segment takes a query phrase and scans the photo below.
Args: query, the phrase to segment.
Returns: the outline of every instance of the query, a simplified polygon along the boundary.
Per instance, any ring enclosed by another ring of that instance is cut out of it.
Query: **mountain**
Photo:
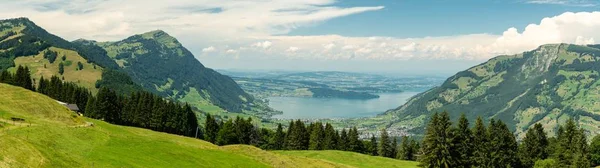
[[[417,167],[417,162],[406,161],[360,154],[351,152],[333,151],[289,151],[283,152],[267,151],[247,145],[239,145],[219,146],[197,139],[152,131],[145,129],[114,125],[98,120],[90,119],[77,115],[47,96],[21,88],[0,83],[0,150],[0,167]],[[23,121],[11,121],[11,117],[25,120]]]
[[[134,81],[142,86],[146,89],[162,96],[189,103],[196,106],[212,105],[213,104],[225,110],[232,112],[241,112],[254,99],[246,93],[230,78],[202,65],[196,58],[173,37],[162,31],[158,30],[132,36],[123,40],[114,42],[103,42],[87,43],[87,45],[97,45],[106,51],[108,56],[117,63],[119,67],[132,77]],[[75,43],[86,44],[84,40]]]
[[[34,78],[38,78],[43,77],[47,79],[54,75],[61,77],[63,80],[76,83],[95,92],[99,83],[109,85],[122,92],[138,90],[142,88],[131,82],[128,76],[124,77],[122,73],[116,70],[119,66],[107,56],[103,49],[99,47],[90,47],[72,43],[50,33],[45,30],[26,18],[19,18],[15,19],[0,20],[0,70],[5,70],[14,71],[16,66],[25,66],[29,67]],[[119,76],[118,80],[114,79],[116,75]]]
[[[554,134],[557,124],[562,123],[569,118],[573,118],[584,128],[594,134],[598,134],[600,121],[600,45],[592,45],[586,46],[567,44],[549,44],[520,54],[499,56],[451,76],[442,85],[415,96],[405,104],[378,117],[392,118],[386,125],[393,128],[410,129],[414,133],[422,132],[427,119],[433,112],[448,111],[455,120],[461,113],[465,113],[470,121],[474,121],[478,115],[486,120],[493,119],[500,119],[507,123],[518,135],[523,136],[526,129],[536,123],[542,123],[550,135]]]
[[[206,108],[221,109],[232,112],[241,112],[261,103],[254,103],[254,98],[246,93],[230,78],[204,66],[185,48],[174,38],[159,30],[132,36],[124,40],[113,42],[99,42],[81,39],[70,42],[48,32],[25,17],[14,19],[0,20],[0,70],[14,71],[16,66],[28,66],[31,70],[34,78],[48,78],[54,75],[61,77],[65,81],[74,82],[95,92],[100,87],[108,87],[122,93],[143,90],[151,91],[163,97],[186,102],[200,109]]]

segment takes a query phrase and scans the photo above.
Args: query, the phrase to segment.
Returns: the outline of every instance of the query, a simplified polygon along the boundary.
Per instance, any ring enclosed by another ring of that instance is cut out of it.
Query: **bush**
[[[534,168],[555,168],[560,167],[557,161],[553,159],[547,159],[543,160],[539,160],[535,162]]]

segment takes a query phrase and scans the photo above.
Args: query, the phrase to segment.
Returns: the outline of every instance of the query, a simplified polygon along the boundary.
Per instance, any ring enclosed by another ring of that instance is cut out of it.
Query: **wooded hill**
[[[133,36],[121,41],[113,42],[98,42],[82,39],[71,42],[49,33],[45,30],[26,18],[19,18],[15,19],[0,20],[0,70],[8,70],[15,73],[15,66],[21,65],[29,68],[34,78],[38,79],[42,77],[49,79],[53,76],[57,76],[65,81],[72,82],[89,89],[95,94],[101,87],[111,88],[121,95],[145,90],[166,98],[189,103],[192,107],[200,109],[204,106],[213,106],[231,112],[242,112],[251,108],[254,98],[245,93],[232,79],[204,66],[185,48],[174,38],[162,31],[155,31]]]
[[[423,133],[430,113],[446,110],[450,112],[450,118],[455,119],[464,112],[469,120],[474,120],[480,115],[485,122],[494,119],[504,121],[510,130],[518,134],[519,139],[523,137],[527,129],[540,122],[550,136],[556,136],[559,124],[564,123],[570,117],[592,136],[599,132],[600,116],[600,76],[600,46],[596,45],[585,46],[568,44],[549,44],[520,54],[499,56],[454,75],[447,79],[442,85],[415,96],[404,105],[385,113],[377,118],[392,118],[380,124],[393,129],[408,129],[413,133]]]

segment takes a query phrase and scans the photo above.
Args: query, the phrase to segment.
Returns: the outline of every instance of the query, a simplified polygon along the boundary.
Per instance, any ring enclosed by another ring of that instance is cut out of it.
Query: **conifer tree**
[[[377,141],[374,135],[372,135],[370,141],[371,143],[370,144],[369,151],[370,149],[370,154],[373,156],[378,156],[378,146]]]
[[[362,143],[359,139],[359,135],[356,127],[352,127],[354,128],[349,129],[348,138],[348,142],[347,140],[348,146],[348,150],[350,151],[362,153]]]
[[[222,145],[235,144],[239,143],[237,142],[238,138],[236,136],[235,130],[234,123],[232,119],[229,119],[228,121],[223,124],[219,130],[218,134],[216,139],[217,145]]]
[[[382,129],[380,132],[380,141],[378,145],[378,152],[379,156],[386,157],[391,157],[392,155],[392,143],[386,129]]]
[[[495,135],[490,137],[490,143],[491,151],[490,163],[492,167],[520,167],[519,161],[517,153],[518,149],[518,145],[515,137],[505,124],[501,120],[495,121],[492,118],[488,131],[490,135]]]
[[[287,145],[287,149],[290,150],[306,150],[308,147],[308,145],[306,133],[306,128],[304,125],[304,123],[299,120],[297,120],[293,125],[293,127],[288,128],[288,133],[286,139]]]
[[[317,122],[312,125],[312,126],[309,143],[309,145],[308,149],[311,150],[322,150],[323,148],[323,141],[324,135],[325,137],[324,130],[322,124],[323,123]]]
[[[532,128],[528,129],[524,138],[523,139],[519,148],[519,154],[521,162],[523,167],[533,167],[537,160],[543,160],[548,157],[547,148],[549,143],[547,139],[546,133],[545,133],[541,124],[537,122]]]
[[[489,152],[490,154],[489,143],[489,135],[486,126],[485,126],[481,117],[477,117],[475,124],[472,131],[473,135],[473,139],[472,143],[473,149],[473,156],[470,162],[475,167],[490,167],[490,157]]]
[[[397,156],[398,148],[397,139],[395,136],[392,140],[390,155],[389,157],[392,158],[396,158]]]
[[[61,63],[59,63],[59,74],[63,75],[64,71],[64,65],[61,61]]]
[[[396,156],[397,159],[404,160],[412,160],[412,151],[409,140],[407,136],[402,136],[401,143],[400,147],[398,148],[398,152]]]
[[[347,133],[345,128],[343,129],[342,130],[340,134],[340,138],[338,145],[339,145],[338,150],[347,151],[349,147],[348,142],[348,138]]]
[[[600,165],[600,135],[597,135],[593,137],[590,145],[590,158],[592,166],[596,166]]]
[[[337,141],[339,138],[338,136],[337,138],[336,132],[331,124],[327,123],[326,124],[325,129],[325,133],[323,141],[323,149],[326,150],[332,150],[337,149]]]
[[[434,113],[426,129],[426,133],[425,137],[423,141],[423,155],[420,160],[421,166],[426,167],[456,167],[456,161],[455,156],[452,155],[451,147],[452,145],[452,137],[451,124],[449,116],[447,112],[444,112],[440,114]]]
[[[209,142],[214,143],[216,142],[216,138],[219,131],[219,126],[213,116],[209,114],[206,115],[205,132],[205,140]]]
[[[276,130],[275,134],[273,136],[272,145],[274,150],[282,150],[284,146],[285,137],[285,133],[283,131],[282,125],[279,123]]]
[[[453,133],[454,135],[452,141],[452,150],[457,162],[456,165],[460,165],[462,167],[471,167],[471,159],[473,155],[472,142],[473,136],[471,131],[469,127],[469,123],[464,113],[460,117],[458,121],[458,125],[453,128]]]

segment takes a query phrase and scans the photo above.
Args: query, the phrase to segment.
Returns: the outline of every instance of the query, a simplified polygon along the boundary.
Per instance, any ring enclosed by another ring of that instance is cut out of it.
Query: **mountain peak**
[[[155,40],[161,44],[165,45],[168,48],[174,48],[183,46],[178,42],[178,40],[177,39],[169,35],[169,34],[162,30],[156,30],[152,31],[141,34],[140,35],[141,38],[151,40]]]

